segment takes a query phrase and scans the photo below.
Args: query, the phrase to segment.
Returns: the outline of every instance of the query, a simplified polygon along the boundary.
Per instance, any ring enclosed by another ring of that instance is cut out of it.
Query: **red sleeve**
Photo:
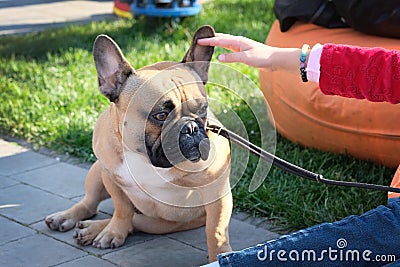
[[[364,48],[346,45],[324,44],[320,61],[320,74],[319,87],[324,94],[337,95],[353,98],[362,99],[367,99],[374,102],[380,102],[384,101],[394,103],[400,103],[400,51],[394,50],[388,50],[381,48]]]

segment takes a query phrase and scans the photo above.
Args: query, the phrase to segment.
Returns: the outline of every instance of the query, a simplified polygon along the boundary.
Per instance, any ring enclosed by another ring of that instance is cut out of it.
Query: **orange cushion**
[[[272,110],[277,130],[284,136],[292,141],[323,150],[339,153],[347,153],[361,159],[367,159],[393,167],[399,165],[400,161],[400,104],[380,103],[373,103],[366,100],[351,99],[337,96],[328,96],[321,93],[316,83],[303,83],[299,74],[291,74],[281,71],[270,72],[260,71],[260,84],[265,97]],[[282,34],[279,29],[279,22],[277,21],[273,24],[265,44],[281,47],[301,47],[305,42],[311,46],[317,43],[335,43],[348,44],[369,47],[381,47],[389,49],[400,49],[400,40],[366,35],[348,28],[336,29],[327,29],[315,25],[298,22],[288,31]]]

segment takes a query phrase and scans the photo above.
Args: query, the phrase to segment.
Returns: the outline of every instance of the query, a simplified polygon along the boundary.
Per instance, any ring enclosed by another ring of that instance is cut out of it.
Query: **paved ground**
[[[63,266],[193,266],[207,263],[204,227],[194,230],[166,235],[152,235],[139,233],[129,236],[124,246],[120,248],[111,250],[102,250],[91,247],[83,247],[76,244],[72,237],[72,231],[64,233],[50,231],[42,220],[48,214],[65,209],[81,199],[84,193],[84,179],[88,169],[63,162],[56,158],[46,156],[0,139],[0,266]],[[231,220],[230,229],[231,243],[234,249],[240,249],[260,242],[274,238],[278,235],[265,229],[243,221],[242,213]],[[93,219],[109,218],[113,212],[113,206],[110,199],[100,205],[99,214]]]
[[[193,266],[207,263],[204,227],[195,230],[165,235],[152,235],[139,233],[129,236],[124,247],[112,250],[102,250],[91,247],[82,247],[75,244],[71,232],[62,233],[50,231],[42,220],[47,215],[68,208],[84,196],[84,179],[88,169],[64,162],[56,157],[40,154],[15,144],[0,139],[0,266],[63,266],[74,266]],[[0,35],[11,34],[20,34],[56,26],[62,26],[66,23],[80,23],[98,19],[107,19],[113,17],[112,13],[113,1],[99,1],[25,0],[14,1],[8,0],[0,0]],[[274,233],[266,230],[267,226],[256,227],[253,219],[246,218],[245,214],[238,214],[231,220],[230,229],[231,243],[234,249],[240,249],[278,236]],[[100,205],[99,214],[93,219],[109,218],[113,212],[113,206],[110,199]]]
[[[95,0],[89,1],[71,0],[73,1],[59,0],[0,0],[0,35],[18,34],[41,30],[45,28],[62,26],[68,23],[83,23],[95,20],[109,19],[116,17],[112,14],[113,6],[113,1],[107,0]]]

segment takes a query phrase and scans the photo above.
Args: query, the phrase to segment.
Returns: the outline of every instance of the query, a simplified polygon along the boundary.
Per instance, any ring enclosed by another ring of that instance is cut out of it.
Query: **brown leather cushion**
[[[289,139],[307,146],[339,153],[347,153],[358,158],[367,159],[393,167],[399,165],[400,161],[400,104],[380,103],[373,103],[366,100],[351,99],[337,96],[328,96],[321,93],[316,83],[303,83],[299,74],[290,74],[280,71],[272,72],[260,71],[260,84],[265,97],[272,110],[277,130],[284,136]],[[340,29],[327,29],[312,24],[298,23],[292,26],[290,30],[284,33],[279,31],[279,22],[275,21],[266,40],[266,44],[281,47],[301,47],[305,42],[312,46],[316,43],[333,43],[348,44],[369,47],[383,47],[389,49],[400,49],[400,40],[366,35],[348,28]]]

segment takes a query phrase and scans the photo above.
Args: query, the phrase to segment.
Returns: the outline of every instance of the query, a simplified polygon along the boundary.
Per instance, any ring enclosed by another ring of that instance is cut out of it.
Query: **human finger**
[[[237,52],[237,51],[241,51],[247,48],[248,44],[246,43],[246,39],[238,36],[234,36],[226,34],[222,34],[222,35],[219,34],[218,36],[210,38],[199,39],[197,42],[200,45],[216,46],[225,48],[226,49]]]
[[[218,56],[218,60],[225,63],[229,63],[238,62],[245,63],[246,56],[245,52],[236,52],[232,53],[221,54]]]

